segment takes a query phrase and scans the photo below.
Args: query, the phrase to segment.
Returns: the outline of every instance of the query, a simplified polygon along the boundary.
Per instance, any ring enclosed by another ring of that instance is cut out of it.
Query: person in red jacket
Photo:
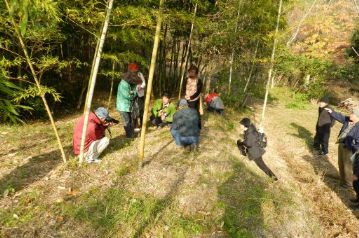
[[[112,125],[111,121],[113,120],[109,115],[109,113],[107,109],[103,107],[99,107],[94,112],[90,112],[88,122],[87,132],[84,151],[85,151],[84,158],[89,163],[98,163],[102,160],[99,160],[99,155],[106,149],[109,144],[109,138],[105,136],[105,131],[108,127]],[[79,155],[81,142],[82,130],[84,122],[84,116],[81,116],[77,122],[74,128],[73,143],[73,151],[75,155]]]

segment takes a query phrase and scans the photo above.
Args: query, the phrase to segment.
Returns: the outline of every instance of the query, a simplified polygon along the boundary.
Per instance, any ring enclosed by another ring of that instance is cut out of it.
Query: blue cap
[[[188,104],[187,100],[183,99],[182,98],[179,102],[178,106],[179,104],[179,108],[180,107],[188,106]]]
[[[109,116],[109,113],[107,109],[103,107],[100,107],[96,109],[95,112],[96,116],[102,119],[109,120],[113,119]]]

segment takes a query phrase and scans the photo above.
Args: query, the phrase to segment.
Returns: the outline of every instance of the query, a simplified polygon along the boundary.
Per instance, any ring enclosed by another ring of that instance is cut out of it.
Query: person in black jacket
[[[265,152],[264,148],[261,147],[258,140],[258,133],[259,133],[255,127],[251,122],[249,118],[243,118],[240,122],[241,126],[244,131],[244,140],[242,141],[238,140],[237,143],[238,148],[240,149],[242,154],[247,154],[248,158],[256,163],[257,166],[270,177],[274,179],[275,180],[279,180],[276,176],[271,170],[264,162],[262,156],[263,156]],[[242,150],[245,149],[245,151]]]
[[[171,133],[174,139],[175,139],[176,145],[180,146],[185,147],[189,146],[193,150],[198,148],[200,132],[199,125],[198,121],[199,121],[198,113],[193,108],[189,108],[186,99],[181,99],[179,103],[178,109],[173,117],[173,121],[171,129]]]
[[[334,120],[330,115],[328,111],[324,109],[327,108],[331,108],[328,106],[329,102],[329,98],[327,97],[323,97],[318,101],[319,107],[318,111],[319,113],[317,122],[316,127],[316,133],[314,139],[314,146],[313,144],[314,149],[318,150],[320,155],[327,155],[328,153],[328,147],[330,135],[331,128],[333,124]]]
[[[351,176],[352,172],[352,163],[351,158],[353,154],[359,150],[359,107],[355,107],[350,115],[351,116],[345,116],[326,107],[326,109],[334,119],[343,124],[337,139],[338,147],[338,164],[340,177],[342,186],[347,187],[352,184],[352,180]]]

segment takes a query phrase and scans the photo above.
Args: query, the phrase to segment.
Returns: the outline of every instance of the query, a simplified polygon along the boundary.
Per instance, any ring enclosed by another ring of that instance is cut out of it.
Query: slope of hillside
[[[78,167],[73,159],[66,165],[61,164],[61,159],[51,143],[52,138],[48,133],[46,124],[37,123],[33,125],[14,128],[1,126],[2,151],[0,163],[0,190],[3,196],[0,200],[0,217],[1,233],[3,237],[206,237],[353,237],[359,236],[357,228],[359,224],[355,214],[348,207],[348,199],[353,195],[351,190],[344,190],[338,186],[335,148],[333,136],[330,147],[331,152],[328,160],[312,154],[308,146],[311,142],[317,112],[315,106],[307,105],[307,110],[294,110],[286,108],[284,102],[279,101],[269,107],[266,120],[266,132],[270,140],[265,160],[280,179],[277,183],[269,179],[255,165],[240,154],[235,145],[240,133],[238,125],[239,118],[243,116],[235,112],[228,112],[226,119],[213,115],[205,115],[205,126],[202,133],[200,150],[193,154],[176,148],[167,128],[150,131],[147,141],[145,166],[137,171],[137,153],[138,139],[130,141],[122,137],[123,131],[117,126],[113,131],[114,138],[101,164]],[[69,152],[74,118],[69,118],[58,123]],[[338,129],[337,125],[332,135],[335,135]]]

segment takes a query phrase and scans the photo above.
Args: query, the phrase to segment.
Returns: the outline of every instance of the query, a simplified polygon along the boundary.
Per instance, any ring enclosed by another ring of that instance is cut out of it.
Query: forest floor
[[[340,127],[338,123],[334,126],[330,143],[330,155],[326,158],[312,153],[311,146],[317,115],[316,105],[306,104],[300,109],[289,108],[291,95],[282,89],[275,89],[280,98],[273,98],[266,114],[265,129],[269,142],[264,160],[279,178],[276,182],[265,176],[263,172],[239,153],[235,143],[240,134],[238,122],[244,114],[228,111],[225,118],[214,115],[205,114],[199,151],[190,153],[177,148],[173,142],[168,128],[150,129],[147,138],[144,168],[138,169],[137,155],[139,139],[124,139],[122,127],[117,126],[112,129],[113,138],[107,151],[102,157],[103,163],[78,166],[74,157],[64,166],[48,123],[37,122],[30,125],[16,126],[0,126],[0,237],[7,237],[359,237],[359,214],[351,210],[349,200],[354,195],[351,189],[340,188],[338,179],[336,137]],[[67,153],[71,155],[71,141],[72,131],[77,115],[73,115],[57,122]],[[247,113],[252,118],[256,117],[255,113]],[[254,107],[258,113],[260,108]],[[112,115],[118,115],[114,110]]]

